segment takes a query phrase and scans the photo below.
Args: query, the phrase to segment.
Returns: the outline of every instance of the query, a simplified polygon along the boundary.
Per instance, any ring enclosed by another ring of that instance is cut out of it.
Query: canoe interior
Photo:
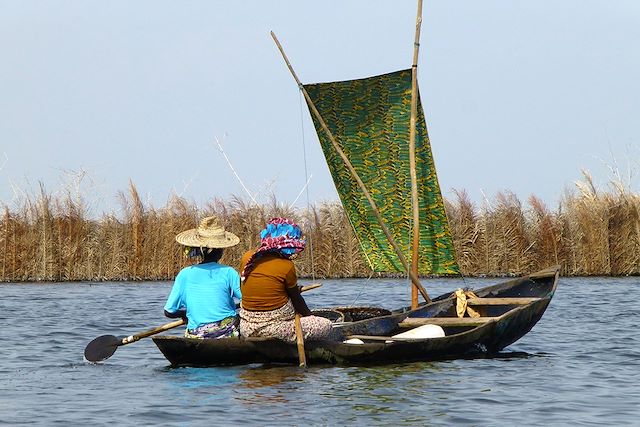
[[[452,293],[445,294],[413,310],[406,307],[390,312],[383,310],[382,314],[360,320],[345,321],[346,316],[335,320],[332,336],[326,341],[309,341],[304,344],[308,364],[331,364],[354,365],[377,364],[486,356],[497,353],[529,332],[543,315],[556,289],[559,269],[555,267],[529,276],[510,280],[473,291],[479,298],[472,307],[482,315],[479,319],[459,318],[456,313],[456,300]],[[216,340],[193,339],[171,336],[157,336],[152,339],[172,366],[205,366],[238,365],[256,363],[298,363],[297,345],[270,338],[228,338]],[[444,329],[446,335],[440,338],[401,340],[393,340],[392,336],[422,324],[436,323]],[[360,338],[365,344],[347,344],[342,341],[354,336]]]

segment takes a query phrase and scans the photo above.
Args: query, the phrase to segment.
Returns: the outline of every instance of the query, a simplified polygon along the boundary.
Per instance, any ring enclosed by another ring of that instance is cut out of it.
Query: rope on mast
[[[308,174],[307,159],[304,122],[303,105],[303,97],[304,99],[302,84],[299,84],[299,95],[301,134],[302,135],[301,139],[303,151],[304,172],[306,181],[305,185],[298,195],[292,205],[296,202],[304,190],[306,192],[307,210],[308,215],[311,211],[310,199],[309,192],[309,188],[308,184],[313,176]],[[312,238],[308,240],[311,265],[311,272],[312,280],[316,280],[315,270],[313,240]]]

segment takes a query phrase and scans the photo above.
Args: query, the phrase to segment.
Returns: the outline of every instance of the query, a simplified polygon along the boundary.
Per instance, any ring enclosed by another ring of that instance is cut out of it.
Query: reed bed
[[[83,199],[71,191],[55,196],[46,192],[42,184],[35,195],[27,196],[11,208],[5,205],[0,207],[0,282],[44,281],[101,281],[172,280],[181,268],[189,264],[173,237],[181,231],[196,226],[200,218],[216,214],[225,227],[239,236],[242,243],[226,250],[222,262],[238,268],[241,255],[259,244],[258,234],[268,219],[277,216],[287,216],[300,223],[306,234],[309,248],[296,260],[299,276],[310,278],[373,277],[342,207],[338,202],[323,202],[302,210],[288,208],[273,198],[259,206],[234,196],[228,201],[215,199],[201,208],[178,196],[171,197],[163,208],[144,205],[134,184],[130,183],[128,191],[120,194],[121,214],[106,214],[98,219],[91,219]],[[496,276],[519,275],[558,264],[563,275],[640,275],[640,197],[615,181],[610,192],[599,192],[586,172],[584,181],[577,184],[577,191],[567,193],[553,212],[534,195],[524,204],[512,193],[500,193],[476,207],[464,191],[457,191],[453,200],[445,200],[460,268],[464,276]]]

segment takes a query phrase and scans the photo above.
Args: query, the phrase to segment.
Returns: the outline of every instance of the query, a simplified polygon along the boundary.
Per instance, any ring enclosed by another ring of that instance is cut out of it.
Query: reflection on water
[[[242,371],[239,375],[238,392],[235,399],[241,404],[246,406],[245,410],[251,410],[253,406],[263,407],[263,405],[282,404],[287,404],[298,397],[288,392],[287,387],[282,387],[282,385],[290,384],[304,381],[306,372],[302,367],[281,366],[277,367],[250,367]]]
[[[8,425],[163,425],[174,426],[245,425],[471,425],[634,425],[640,415],[640,388],[638,382],[640,330],[636,327],[637,307],[620,316],[619,297],[637,290],[638,278],[612,279],[595,278],[591,279],[563,279],[546,314],[528,335],[495,357],[377,366],[343,367],[252,366],[172,369],[149,338],[120,348],[111,358],[97,365],[83,362],[83,349],[90,340],[102,334],[126,335],[166,323],[161,311],[171,283],[16,285],[0,285],[1,310],[6,319],[0,351],[0,420]],[[304,297],[312,308],[332,306],[358,298],[357,305],[376,305],[381,300],[388,302],[385,308],[395,308],[406,299],[408,286],[388,287],[386,281],[366,281],[366,291],[360,295],[362,280],[327,282]],[[431,282],[428,289],[434,296],[458,287],[490,285],[490,280],[469,279],[464,283],[450,279]]]
[[[544,357],[544,354],[540,353],[536,354],[520,351],[503,351],[491,356],[491,358],[498,359],[516,359],[527,358],[540,357]]]
[[[215,390],[224,387],[234,387],[238,382],[238,375],[241,370],[239,367],[222,369],[216,368],[179,368],[175,369],[166,367],[158,371],[165,373],[164,377],[168,386],[176,388],[176,392],[181,392],[190,389],[196,389],[200,391]]]
[[[300,381],[304,379],[305,375],[305,370],[298,367],[284,366],[270,367],[249,367],[245,369],[240,373],[239,378],[241,381],[239,386],[249,389],[254,389],[275,386],[287,381]]]

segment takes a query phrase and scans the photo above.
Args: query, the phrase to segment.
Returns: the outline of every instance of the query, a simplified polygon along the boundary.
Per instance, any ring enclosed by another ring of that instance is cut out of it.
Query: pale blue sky
[[[117,205],[117,191],[125,191],[131,178],[145,200],[162,207],[172,190],[200,204],[213,197],[245,194],[214,143],[218,137],[237,172],[261,202],[272,191],[281,202],[292,203],[305,182],[303,140],[306,146],[311,201],[338,200],[305,106],[301,111],[300,95],[268,32],[276,32],[301,80],[306,83],[363,77],[411,67],[416,1],[333,0],[320,2],[280,1],[0,1],[0,201],[11,206],[17,190],[33,194],[41,180],[49,193],[57,193],[80,171],[87,171],[81,187],[94,211],[108,211]],[[622,172],[637,171],[640,154],[640,2],[616,0],[457,0],[425,0],[419,66],[419,82],[439,178],[445,197],[452,197],[451,189],[467,190],[476,202],[501,190],[511,190],[524,200],[533,193],[555,208],[562,192],[580,178],[585,167],[605,189],[615,160]],[[306,194],[297,203],[306,204]]]

